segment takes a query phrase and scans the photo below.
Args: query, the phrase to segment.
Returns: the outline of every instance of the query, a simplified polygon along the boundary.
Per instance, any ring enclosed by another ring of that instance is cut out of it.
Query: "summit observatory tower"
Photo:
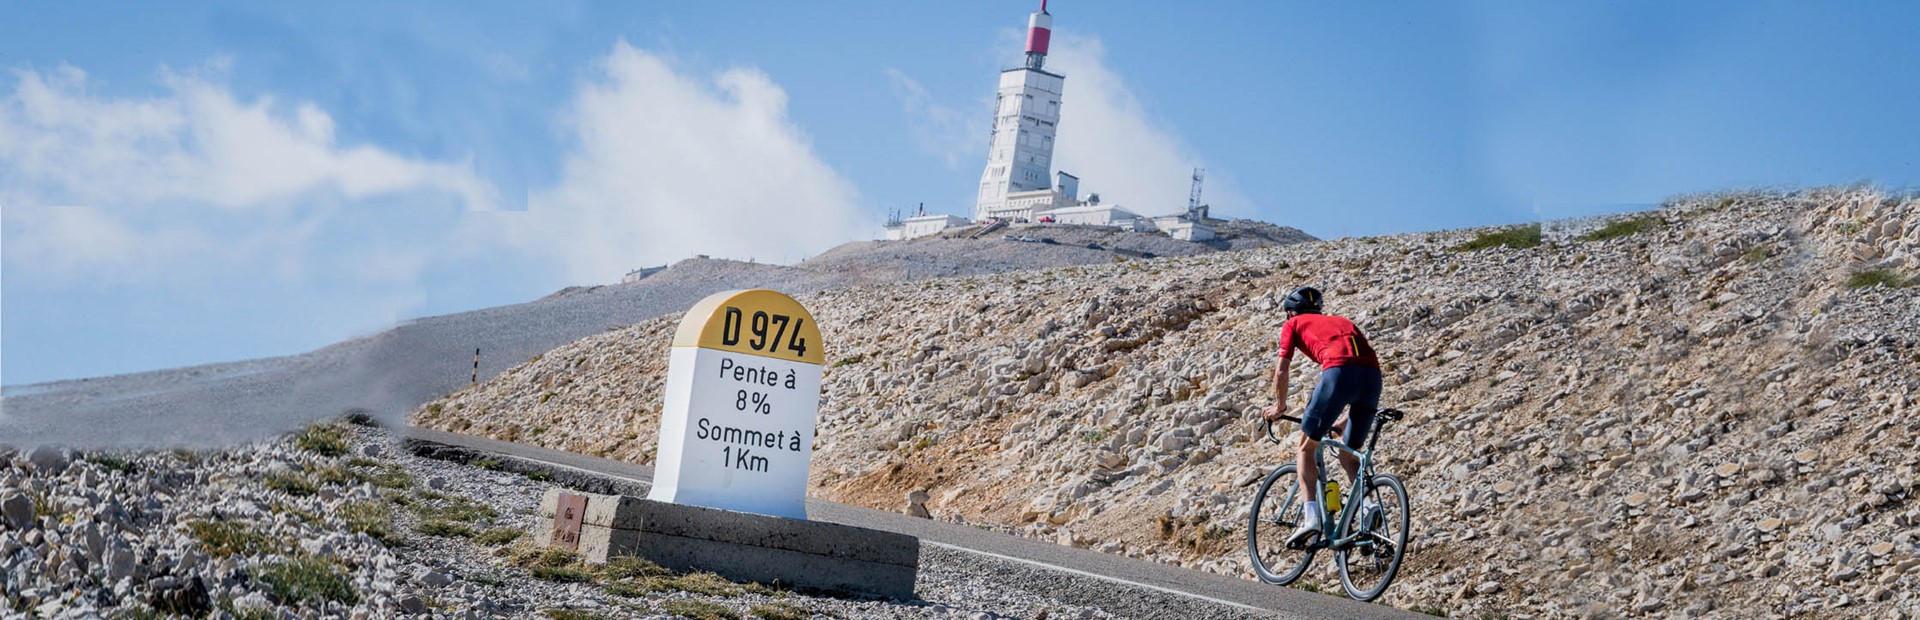
[[[1044,65],[1050,42],[1052,17],[1046,10],[1046,0],[1042,0],[1040,10],[1030,14],[1025,66],[1007,69],[1000,74],[989,157],[981,179],[974,218],[980,221],[1013,215],[1024,210],[1011,209],[1007,194],[1052,189],[1051,161],[1060,109],[1064,76],[1046,71]]]

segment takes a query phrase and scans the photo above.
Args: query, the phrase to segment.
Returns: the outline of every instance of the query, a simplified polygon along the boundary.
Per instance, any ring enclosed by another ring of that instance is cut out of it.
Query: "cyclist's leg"
[[[1316,500],[1314,485],[1318,477],[1318,464],[1315,460],[1314,454],[1320,440],[1325,438],[1337,416],[1340,408],[1335,402],[1338,368],[1324,370],[1302,414],[1302,439],[1297,451],[1297,467],[1302,495],[1310,501]]]
[[[1324,371],[1302,415],[1302,437],[1296,457],[1304,513],[1301,525],[1286,541],[1289,547],[1305,544],[1316,533],[1324,530],[1319,503],[1319,495],[1316,484],[1319,474],[1316,452],[1319,441],[1325,437],[1338,410],[1332,403],[1337,374],[1328,369]]]
[[[1343,398],[1348,410],[1347,420],[1342,432],[1344,443],[1356,450],[1363,450],[1372,428],[1382,389],[1382,376],[1378,369],[1366,367],[1342,367],[1337,391]],[[1357,480],[1359,463],[1356,457],[1343,452],[1338,455],[1342,465],[1348,475],[1348,480]]]

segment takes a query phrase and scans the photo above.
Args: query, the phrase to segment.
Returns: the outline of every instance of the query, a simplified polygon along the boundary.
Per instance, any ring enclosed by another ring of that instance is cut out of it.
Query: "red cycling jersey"
[[[1379,367],[1378,357],[1359,328],[1347,319],[1337,316],[1318,314],[1299,314],[1285,322],[1279,338],[1279,356],[1284,359],[1297,347],[1309,358],[1324,368],[1347,366]]]

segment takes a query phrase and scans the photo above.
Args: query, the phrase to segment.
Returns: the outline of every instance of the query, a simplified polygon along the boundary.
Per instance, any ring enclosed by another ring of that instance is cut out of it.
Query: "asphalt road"
[[[1094,606],[1128,618],[1190,620],[1201,618],[1426,618],[1405,610],[1192,570],[1027,539],[954,523],[924,519],[810,498],[807,505],[810,519],[908,534],[922,539],[922,557],[965,567],[966,572],[1073,604]],[[502,456],[548,473],[563,484],[588,486],[590,492],[642,494],[653,476],[650,467],[543,448],[409,426],[404,432],[420,451],[451,450],[458,459]],[[1324,554],[1315,563],[1331,562]]]

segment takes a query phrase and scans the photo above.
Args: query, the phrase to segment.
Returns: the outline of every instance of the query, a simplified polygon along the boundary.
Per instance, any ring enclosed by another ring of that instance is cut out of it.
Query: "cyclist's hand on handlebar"
[[[1262,415],[1263,419],[1269,422],[1278,421],[1285,412],[1277,402],[1262,409]]]

